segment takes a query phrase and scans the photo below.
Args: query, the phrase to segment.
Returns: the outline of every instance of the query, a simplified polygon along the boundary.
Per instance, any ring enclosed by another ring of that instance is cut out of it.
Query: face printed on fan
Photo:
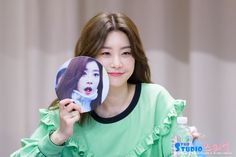
[[[82,76],[81,77],[78,82],[77,87],[78,91],[84,94],[89,96],[90,95],[95,94],[93,93],[97,91],[97,89],[100,79],[99,67],[95,61],[90,61],[92,62],[88,62]]]

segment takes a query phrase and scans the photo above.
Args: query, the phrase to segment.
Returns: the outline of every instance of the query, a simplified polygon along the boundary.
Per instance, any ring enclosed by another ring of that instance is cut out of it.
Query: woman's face
[[[134,71],[135,61],[134,57],[132,55],[130,43],[128,38],[126,34],[120,31],[113,31],[108,34],[108,35],[103,46],[96,57],[96,58],[105,68],[108,74],[109,78],[110,86],[119,87],[123,85],[126,85],[128,80]]]
[[[86,66],[84,72],[83,70],[83,74],[79,80],[77,84],[77,90],[86,95],[90,95],[94,94],[97,90],[96,90],[98,86],[100,79],[100,75],[99,68],[96,62],[94,61],[90,61],[92,62],[88,62]]]

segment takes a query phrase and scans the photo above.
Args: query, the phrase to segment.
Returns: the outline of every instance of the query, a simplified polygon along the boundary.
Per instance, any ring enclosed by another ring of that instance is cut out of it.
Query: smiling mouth
[[[123,75],[123,73],[121,72],[109,72],[108,74],[111,76],[117,77]]]
[[[86,87],[84,90],[86,95],[88,95],[92,92],[92,88],[90,87]]]

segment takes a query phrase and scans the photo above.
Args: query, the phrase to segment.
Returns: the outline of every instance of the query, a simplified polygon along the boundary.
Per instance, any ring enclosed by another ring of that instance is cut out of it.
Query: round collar
[[[137,84],[136,83],[135,91],[134,95],[129,105],[124,111],[117,115],[112,117],[106,118],[99,116],[95,111],[91,111],[91,115],[95,121],[96,120],[98,122],[106,124],[110,123],[114,123],[121,120],[130,114],[133,110],[137,104],[140,96],[141,90],[141,83]]]

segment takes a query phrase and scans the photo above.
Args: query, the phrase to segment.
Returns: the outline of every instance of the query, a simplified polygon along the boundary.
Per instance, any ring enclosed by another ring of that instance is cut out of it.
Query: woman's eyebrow
[[[126,49],[130,48],[131,50],[131,46],[125,46],[120,49]]]
[[[112,49],[112,48],[108,46],[105,46],[101,47],[101,49]],[[120,48],[122,49],[124,49],[131,48],[131,46],[129,45],[128,46],[124,46]]]
[[[94,72],[99,72],[99,69],[93,69]],[[84,72],[85,70],[85,72],[89,70],[86,68],[85,68]]]
[[[102,49],[111,49],[111,47],[104,46],[102,47],[100,48]]]

